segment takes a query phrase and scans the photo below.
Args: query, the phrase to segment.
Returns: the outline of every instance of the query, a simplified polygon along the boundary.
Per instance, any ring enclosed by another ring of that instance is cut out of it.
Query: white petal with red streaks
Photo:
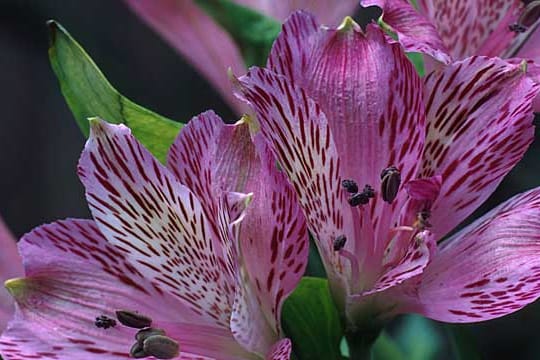
[[[452,64],[442,71],[437,71],[426,77],[426,89],[428,126],[423,167],[420,176],[442,175],[443,181],[439,196],[432,208],[431,222],[433,226],[432,230],[439,239],[462,221],[471,213],[491,194],[502,179],[514,166],[520,160],[533,138],[534,130],[532,124],[533,115],[531,104],[539,89],[526,75],[519,65],[511,65],[501,60],[481,57],[474,57]]]
[[[510,31],[508,27],[517,21],[519,11],[523,5],[521,0],[480,0],[472,1],[450,0],[418,0],[419,11],[425,15],[435,26],[450,54],[455,59],[462,59],[468,56],[475,55],[498,56],[510,43],[515,36],[514,32]]]
[[[269,354],[267,355],[266,360],[289,360],[292,349],[292,344],[290,340],[288,339],[283,339],[274,344]]]
[[[334,277],[343,271],[333,248],[333,242],[339,235],[345,235],[354,240],[354,233],[350,208],[341,189],[341,166],[326,118],[317,105],[299,88],[294,86],[285,78],[264,69],[253,68],[247,75],[237,80],[238,94],[254,107],[261,127],[261,132],[269,144],[281,166],[287,174],[295,190],[305,214],[309,228],[317,240],[320,252],[330,277]]]
[[[448,64],[451,60],[447,50],[436,29],[432,23],[422,14],[416,11],[408,0],[361,0],[362,6],[371,6],[376,5],[383,9],[383,21],[390,26],[396,32],[399,41],[406,51],[411,52],[419,52],[430,56],[443,63]]]
[[[42,226],[25,235],[19,244],[21,254],[24,258],[26,277],[10,285],[18,305],[16,316],[0,340],[0,352],[6,360],[15,360],[32,358],[51,359],[86,359],[96,357],[107,359],[127,358],[130,348],[133,343],[134,330],[118,325],[108,329],[97,328],[94,323],[96,317],[102,315],[114,317],[114,310],[125,309],[139,312],[153,318],[153,326],[165,329],[167,333],[181,343],[184,351],[216,356],[229,349],[236,349],[233,359],[242,352],[228,331],[199,324],[200,317],[170,295],[163,292],[125,260],[124,253],[108,243],[92,220],[66,220]],[[211,347],[220,347],[219,351],[210,350]]]
[[[438,254],[426,269],[418,293],[418,303],[415,310],[434,319],[449,322],[473,322],[487,320],[505,315],[518,310],[540,297],[540,187],[517,196],[496,208],[444,242]]]
[[[123,251],[137,270],[167,291],[177,296],[191,309],[212,323],[227,327],[234,291],[227,276],[226,262],[220,254],[220,243],[214,237],[200,203],[193,193],[183,185],[145,149],[131,135],[129,129],[122,125],[110,125],[100,120],[93,120],[91,128],[91,134],[79,163],[79,175],[86,189],[87,200],[96,222],[107,239]]]

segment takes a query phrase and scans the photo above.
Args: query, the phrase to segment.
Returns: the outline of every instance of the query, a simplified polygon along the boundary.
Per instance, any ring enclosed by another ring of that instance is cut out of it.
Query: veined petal
[[[490,212],[444,242],[438,254],[426,269],[418,293],[418,304],[417,311],[433,319],[449,322],[474,322],[492,319],[514,312],[537,299],[540,295],[540,188],[518,195]]]
[[[238,95],[251,105],[256,111],[262,134],[270,146],[280,165],[288,175],[298,197],[307,219],[309,230],[314,234],[329,277],[333,280],[339,280],[344,269],[333,248],[334,240],[342,234],[354,240],[354,230],[351,211],[341,188],[341,166],[326,118],[316,103],[307,96],[306,92],[290,83],[287,79],[265,69],[254,68],[245,76],[236,80]],[[345,246],[351,246],[352,241]]]
[[[516,34],[509,29],[510,25],[516,22],[523,4],[521,0],[509,0],[505,1],[491,0],[465,1],[457,0],[418,0],[419,11],[425,15],[435,26],[450,54],[455,59],[461,59],[473,55],[499,56],[510,43]]]
[[[520,65],[511,65],[499,59],[492,59],[481,57],[472,57],[450,65],[445,70],[432,72],[426,79],[426,88],[428,129],[421,177],[429,177],[435,175],[442,175],[442,185],[439,196],[431,208],[431,229],[439,239],[467,217],[491,194],[502,179],[521,158],[533,139],[534,131],[532,124],[533,114],[530,104],[540,89],[526,76]]]
[[[233,274],[229,273],[219,240],[214,237],[200,202],[192,192],[182,184],[145,149],[134,138],[127,127],[120,125],[110,125],[100,120],[92,120],[91,133],[79,163],[79,175],[86,189],[87,199],[95,220],[105,237],[124,252],[135,268],[163,289],[175,295],[194,311],[211,322],[227,328],[234,291]]]
[[[241,73],[245,72],[245,66],[239,50],[230,36],[191,0],[125,0],[131,9],[144,20],[174,48],[192,64],[216,88],[231,107],[239,113],[246,112],[245,107],[233,96],[230,83],[227,76],[227,69],[231,68],[235,71]]]
[[[319,28],[316,32],[316,25],[312,17],[304,13],[299,12],[292,15],[286,23],[271,52],[268,64],[269,68],[285,76],[318,104],[325,115],[341,162],[341,176],[345,179],[353,179],[362,187],[367,183],[378,189],[381,183],[380,173],[391,165],[398,167],[403,182],[411,180],[416,173],[424,139],[424,119],[423,86],[414,68],[399,45],[388,43],[380,29],[374,25],[368,25],[365,33],[350,19],[337,29]],[[402,192],[390,206],[378,195],[371,203],[371,216],[376,228],[374,236],[363,236],[365,243],[376,239],[376,244],[366,244],[365,248],[374,248],[375,258],[380,257],[386,241],[387,231],[405,197]]]
[[[246,269],[248,279],[258,300],[256,307],[262,307],[266,320],[277,335],[280,331],[279,324],[281,303],[295,287],[303,273],[306,265],[308,248],[306,224],[295,195],[284,174],[277,169],[274,158],[262,140],[258,138],[257,147],[252,143],[247,122],[252,120],[246,119],[234,125],[225,125],[219,117],[211,112],[206,112],[191,120],[179,135],[170,152],[168,165],[181,181],[190,187],[201,200],[205,209],[212,208],[221,191],[237,191],[251,194],[251,199],[240,227],[239,240],[243,263]],[[211,213],[216,210],[207,210]]]
[[[289,360],[292,347],[291,341],[288,339],[283,339],[274,344],[274,345],[269,353],[266,358],[266,360]]]
[[[171,295],[161,291],[157,285],[146,278],[126,260],[124,253],[107,242],[93,221],[85,220],[65,220],[42,226],[25,235],[19,244],[20,251],[24,259],[26,278],[11,280],[7,285],[18,304],[16,316],[0,339],[0,352],[5,360],[15,360],[32,358],[55,359],[85,359],[98,357],[110,360],[127,357],[134,340],[133,330],[120,325],[105,329],[94,326],[96,317],[103,315],[113,318],[116,310],[127,309],[151,316],[154,326],[165,329],[167,333],[181,343],[183,352],[214,356],[236,348],[236,355],[243,352],[232,338],[229,331],[204,325],[198,315]],[[219,351],[212,351],[209,346],[220,347]]]
[[[392,30],[396,32],[399,41],[406,51],[426,54],[443,63],[448,64],[451,60],[447,50],[434,25],[422,14],[416,11],[408,0],[361,0],[362,6],[369,6],[376,5],[383,9],[383,21],[387,24],[391,26]]]
[[[338,1],[332,0],[289,0],[279,1],[257,0],[235,0],[235,2],[254,8],[261,12],[277,19],[283,21],[293,12],[297,10],[307,10],[311,13],[315,14],[322,23],[330,25],[337,25],[342,21],[345,16],[354,14],[354,10],[358,5],[358,0],[342,0]]]
[[[0,217],[0,284],[11,278],[22,276],[23,272],[22,261],[17,251],[16,242],[14,238]],[[4,329],[8,321],[12,317],[14,310],[12,299],[4,288],[0,286],[0,332]]]

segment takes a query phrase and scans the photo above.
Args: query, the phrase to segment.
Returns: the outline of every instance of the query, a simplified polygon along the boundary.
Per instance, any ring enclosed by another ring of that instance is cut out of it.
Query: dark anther
[[[133,358],[144,358],[149,356],[151,355],[146,354],[144,351],[143,343],[138,341],[135,343],[134,343],[130,350],[130,356]]]
[[[162,335],[154,335],[147,338],[143,341],[143,349],[145,353],[149,356],[153,356],[158,359],[173,359],[179,355],[179,344],[174,340],[166,336]]]
[[[119,310],[121,311],[116,311],[116,315],[119,322],[124,325],[128,327],[141,329],[142,328],[151,327],[152,319],[147,316],[132,311],[126,310]]]
[[[394,166],[390,166],[382,171],[381,176],[381,194],[384,201],[391,204],[396,197],[401,183],[401,175],[399,170]]]
[[[147,338],[154,335],[165,335],[165,331],[163,329],[151,328],[140,329],[136,334],[135,339],[138,341],[142,342],[143,341]]]
[[[540,1],[536,0],[537,1],[530,1],[522,12],[517,22],[520,25],[526,28],[533,26],[537,21],[540,17]]]
[[[358,192],[359,190],[357,183],[353,180],[352,180],[347,179],[342,181],[342,185],[347,191],[348,192],[353,194]]]
[[[369,185],[365,185],[365,186],[362,192],[358,193],[355,194],[350,197],[348,201],[351,206],[365,205],[368,204],[370,198],[373,198],[375,195],[374,189]]]
[[[116,326],[116,320],[115,320],[104,315],[99,315],[101,316],[96,317],[94,323],[96,327],[106,329]]]
[[[337,237],[336,238],[333,243],[333,247],[334,251],[338,251],[344,248],[344,247],[346,243],[347,239],[345,235],[341,235]]]
[[[429,209],[425,209],[417,213],[416,226],[418,229],[423,230],[432,226],[430,222],[429,221],[430,216],[431,218],[431,213]]]
[[[509,30],[516,33],[522,33],[527,31],[527,27],[523,25],[518,23],[514,23],[514,24],[509,25]]]

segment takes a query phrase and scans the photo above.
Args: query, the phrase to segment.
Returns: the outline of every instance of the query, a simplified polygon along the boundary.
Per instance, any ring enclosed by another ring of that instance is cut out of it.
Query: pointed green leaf
[[[266,65],[266,61],[268,54],[275,39],[281,30],[281,23],[274,19],[245,6],[239,5],[229,0],[195,0],[196,4],[200,7],[230,34],[240,49],[245,63],[247,67],[255,65],[262,66]]]
[[[88,137],[89,129],[88,117],[99,117],[111,123],[121,123],[126,124],[141,143],[161,161],[165,161],[167,152],[183,124],[168,119],[138,105],[121,95],[107,80],[103,74],[86,52],[60,24],[54,21],[49,21],[50,39],[49,57],[53,69],[59,81],[62,92],[67,103],[83,133]]]
[[[304,277],[295,290],[284,303],[282,314],[282,322],[285,333],[293,342],[293,352],[299,360],[322,359],[328,360],[341,359],[340,343],[343,336],[342,328],[337,310],[334,304],[330,293],[327,279]]]

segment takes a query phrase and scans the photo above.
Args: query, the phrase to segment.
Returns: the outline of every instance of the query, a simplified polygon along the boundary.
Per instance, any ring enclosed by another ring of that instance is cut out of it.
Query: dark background
[[[234,120],[234,116],[209,84],[155,34],[143,24],[119,1],[102,0],[80,1],[48,1],[0,0],[0,213],[17,237],[40,224],[68,217],[88,218],[89,214],[83,194],[83,189],[75,173],[76,166],[84,141],[60,92],[58,84],[48,62],[48,36],[45,20],[52,19],[59,21],[82,45],[117,89],[127,97],[141,105],[173,119],[184,122],[200,112],[211,108],[230,121]],[[462,325],[457,328],[469,334],[485,359],[536,359],[540,357],[540,303],[502,319],[475,325]],[[540,185],[540,142],[536,141],[526,157],[510,174],[499,189],[476,215],[480,214],[516,193]]]

